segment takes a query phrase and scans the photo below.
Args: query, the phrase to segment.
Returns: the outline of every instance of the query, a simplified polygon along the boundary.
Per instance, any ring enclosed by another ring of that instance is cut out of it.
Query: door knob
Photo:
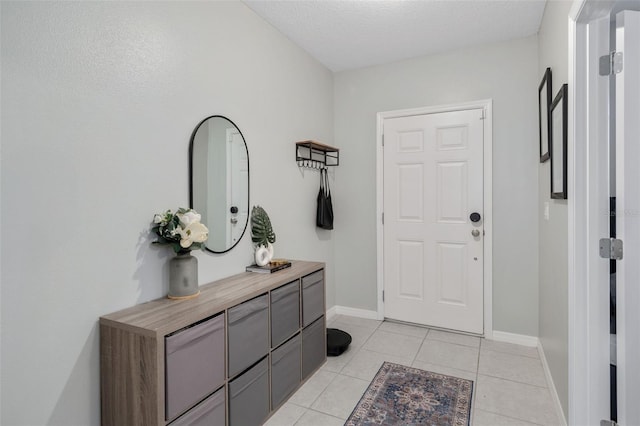
[[[480,233],[481,232],[477,229],[473,229],[471,232],[472,236],[475,237],[479,237]]]
[[[232,224],[237,224],[238,220],[235,218],[231,218],[230,221]]]

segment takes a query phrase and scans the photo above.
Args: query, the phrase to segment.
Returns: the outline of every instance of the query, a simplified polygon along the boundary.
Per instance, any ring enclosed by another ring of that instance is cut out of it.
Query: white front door
[[[483,333],[483,118],[483,109],[466,110],[384,119],[383,126],[384,148],[383,172],[384,224],[384,311],[387,318],[479,334]],[[478,215],[476,223],[470,218],[474,212]]]
[[[640,425],[640,251],[640,157],[640,12],[632,11],[624,11],[616,15],[616,51],[622,53],[623,61],[622,71],[616,74],[616,124],[616,237],[624,242],[623,258],[617,262],[616,298],[617,336],[617,376],[618,424],[626,426]]]

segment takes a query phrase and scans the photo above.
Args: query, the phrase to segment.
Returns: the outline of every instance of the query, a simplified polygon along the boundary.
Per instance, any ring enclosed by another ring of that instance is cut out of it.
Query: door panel
[[[419,222],[423,222],[424,204],[424,177],[423,164],[403,164],[398,166],[398,186],[397,190],[398,196],[398,214],[397,216],[399,221]]]
[[[424,245],[422,241],[398,241],[398,263],[400,267],[399,285],[398,294],[399,298],[423,300],[423,284],[424,278],[423,271]]]
[[[439,150],[465,149],[467,148],[468,130],[466,126],[452,126],[450,127],[439,127],[436,131],[438,146]]]
[[[445,243],[439,243],[437,253],[438,289],[438,302],[444,304],[466,305],[466,286],[467,278],[465,273],[468,269],[467,262],[467,244]]]
[[[481,109],[385,119],[383,124],[384,142],[384,264],[385,316],[393,319],[475,333],[483,334],[483,256],[482,221],[475,224],[468,219],[471,212],[483,212],[483,117]],[[473,237],[470,232],[475,229],[479,231],[479,237]]]
[[[402,152],[406,153],[411,152],[420,152],[424,151],[424,133],[420,130],[415,130],[413,131],[400,131],[398,134],[398,152]]]
[[[442,162],[437,164],[437,195],[436,204],[438,207],[438,214],[437,221],[440,223],[466,223],[468,214],[467,200],[468,200],[467,186],[468,182],[467,173],[467,161],[463,162]]]

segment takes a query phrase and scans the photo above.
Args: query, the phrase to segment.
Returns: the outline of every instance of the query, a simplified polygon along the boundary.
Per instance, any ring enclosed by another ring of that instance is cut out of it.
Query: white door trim
[[[608,24],[595,26],[598,20],[609,15],[616,2],[596,0],[574,0],[568,19],[569,31],[569,51],[568,162],[568,366],[568,424],[573,425],[599,424],[600,420],[609,418],[609,372],[602,369],[602,365],[608,365],[609,353],[608,303],[599,303],[609,297],[607,260],[599,259],[596,247],[599,238],[609,236],[608,217],[609,204],[608,197],[608,129],[603,128],[607,113],[597,106],[602,95],[598,86],[597,55],[598,45],[608,39]],[[588,24],[594,24],[590,31]]]
[[[461,103],[417,108],[382,112],[377,113],[376,148],[376,194],[377,250],[377,318],[380,320],[384,319],[384,304],[382,298],[382,293],[384,286],[384,248],[382,219],[383,207],[383,152],[382,145],[383,123],[385,119],[473,109],[483,109],[485,114],[484,127],[484,148],[483,159],[484,189],[484,214],[483,221],[485,234],[484,239],[484,275],[483,279],[484,289],[484,336],[492,339],[493,332],[492,323],[492,235],[493,231],[492,222],[492,99]]]
[[[575,144],[575,139],[587,140],[588,130],[588,115],[587,98],[588,90],[587,77],[577,65],[586,62],[588,43],[586,24],[580,24],[576,22],[584,6],[585,0],[575,0],[569,16],[569,68],[568,83],[570,90],[568,109],[568,226],[568,356],[568,425],[590,424],[589,408],[590,378],[588,373],[590,369],[588,323],[588,290],[590,284],[587,260],[588,221],[586,214],[576,214],[581,211],[587,211],[589,190],[588,179],[588,147]],[[582,286],[577,286],[575,282],[581,282]]]
[[[617,336],[617,422],[621,425],[637,425],[640,421],[640,408],[638,401],[640,394],[640,366],[638,362],[640,347],[637,336],[640,319],[637,309],[640,293],[638,289],[639,274],[637,256],[640,251],[640,225],[637,217],[640,206],[640,198],[637,194],[637,183],[640,179],[640,170],[635,162],[640,155],[638,140],[640,133],[640,124],[637,120],[640,110],[640,11],[627,9],[616,14],[616,51],[622,53],[624,62],[622,71],[616,74],[615,103],[616,124],[615,128],[616,162],[616,213],[616,237],[624,242],[625,255],[617,264],[616,295]],[[640,10],[640,4],[636,3],[635,8]]]

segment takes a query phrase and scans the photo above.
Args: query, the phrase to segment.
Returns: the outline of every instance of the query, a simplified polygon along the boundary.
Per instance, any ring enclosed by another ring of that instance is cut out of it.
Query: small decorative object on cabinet
[[[199,293],[197,258],[191,256],[191,249],[202,249],[204,243],[208,237],[208,228],[201,223],[201,215],[191,209],[179,208],[175,213],[170,210],[154,215],[152,230],[156,233],[158,238],[152,244],[165,245],[170,245],[177,255],[169,261],[170,274],[168,299],[183,299],[197,297]]]
[[[182,299],[186,298],[197,297],[199,293],[198,276],[198,265],[197,258],[191,255],[191,251],[184,251],[176,254],[169,262],[169,289],[167,297],[171,299]]]
[[[327,167],[339,165],[339,149],[313,140],[308,140],[304,141],[296,142],[296,161],[299,167],[303,167],[315,169],[324,169]]]
[[[101,413],[103,426],[126,425],[183,426],[197,424],[220,426],[248,426],[263,424],[326,360],[326,339],[324,262],[291,261],[291,267],[274,274],[255,274],[246,272],[202,286],[200,297],[175,303],[166,299],[158,299],[101,317],[100,326]]]
[[[285,269],[291,266],[291,262],[284,259],[272,259],[269,263],[263,266],[259,266],[255,264],[248,266],[244,269],[248,272],[267,273],[272,273],[277,272],[283,269]]]
[[[254,206],[251,213],[251,226],[252,240],[255,246],[255,261],[258,266],[265,266],[270,262],[274,255],[274,251],[273,244],[276,240],[276,236],[273,230],[269,216],[263,208],[259,206]]]

